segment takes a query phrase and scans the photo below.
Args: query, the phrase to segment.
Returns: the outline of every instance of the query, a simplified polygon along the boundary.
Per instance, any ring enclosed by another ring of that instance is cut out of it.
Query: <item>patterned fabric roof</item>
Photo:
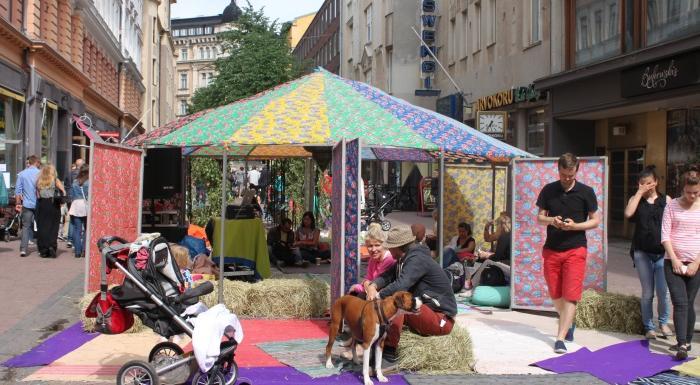
[[[177,129],[172,129],[163,135],[143,140],[144,144],[179,146],[225,146],[232,149],[238,146],[274,145],[273,149],[278,145],[333,145],[342,139],[361,138],[362,147],[372,147],[377,159],[415,160],[428,161],[441,148],[453,158],[495,161],[506,161],[514,157],[533,157],[528,153],[492,138],[465,125],[435,112],[412,105],[366,84],[342,78],[319,68],[313,73],[248,98],[191,117]],[[400,156],[396,151],[403,148],[424,150]]]

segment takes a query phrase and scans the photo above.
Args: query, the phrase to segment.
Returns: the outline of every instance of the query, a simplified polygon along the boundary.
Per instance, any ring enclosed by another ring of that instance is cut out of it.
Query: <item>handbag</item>
[[[83,198],[79,198],[72,201],[69,211],[69,215],[77,217],[87,217],[87,200],[84,193],[82,185],[80,187]]]
[[[59,189],[54,187],[54,191],[53,200],[56,205],[62,205],[67,202],[66,201],[66,197],[64,193]]]
[[[98,292],[85,310],[85,316],[88,318],[96,318],[95,330],[104,334],[119,334],[124,332],[130,328],[134,322],[133,314],[126,309],[122,308],[113,297],[111,291],[104,293]]]

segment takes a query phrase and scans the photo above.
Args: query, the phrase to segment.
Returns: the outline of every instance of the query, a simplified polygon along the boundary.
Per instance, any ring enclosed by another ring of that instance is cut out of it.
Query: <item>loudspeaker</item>
[[[182,163],[182,152],[180,148],[159,148],[157,149],[148,149],[146,153],[144,168],[144,198],[169,198],[177,193],[181,193]]]

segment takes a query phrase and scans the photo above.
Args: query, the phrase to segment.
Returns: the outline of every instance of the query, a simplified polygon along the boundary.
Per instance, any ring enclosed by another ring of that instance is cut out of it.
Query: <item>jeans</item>
[[[35,210],[26,208],[23,207],[21,213],[22,224],[21,235],[20,252],[27,252],[28,244],[29,240],[34,238],[34,222]]]
[[[445,248],[443,252],[442,267],[443,269],[446,268],[452,264],[456,262],[459,262],[459,258],[458,258],[455,250],[451,248]]]
[[[650,256],[659,256],[642,251],[634,250],[634,263],[636,267],[642,287],[641,306],[642,319],[645,332],[655,329],[653,318],[653,305],[654,291],[656,291],[658,306],[657,305],[659,327],[668,323],[670,314],[670,304],[668,296],[668,290],[664,270],[664,259],[660,258],[654,263]]]
[[[72,237],[72,243],[74,248],[74,252],[76,256],[80,256],[84,250],[85,230],[87,217],[81,217],[71,216]]]
[[[676,334],[676,338],[679,345],[691,343],[693,335],[696,316],[695,315],[694,304],[695,298],[700,287],[700,272],[691,277],[687,276],[676,275],[673,271],[672,265],[670,260],[665,260],[664,267],[665,275],[673,306],[673,317]]]

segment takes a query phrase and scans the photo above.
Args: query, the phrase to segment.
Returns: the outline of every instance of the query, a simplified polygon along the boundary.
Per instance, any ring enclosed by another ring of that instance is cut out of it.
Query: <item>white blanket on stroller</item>
[[[222,304],[219,304],[200,314],[195,318],[190,321],[194,327],[192,338],[193,351],[198,364],[200,368],[203,372],[207,372],[214,364],[220,353],[220,344],[225,331],[229,325],[234,329],[233,337],[239,345],[242,341],[244,336],[240,322],[236,315],[232,313]]]

